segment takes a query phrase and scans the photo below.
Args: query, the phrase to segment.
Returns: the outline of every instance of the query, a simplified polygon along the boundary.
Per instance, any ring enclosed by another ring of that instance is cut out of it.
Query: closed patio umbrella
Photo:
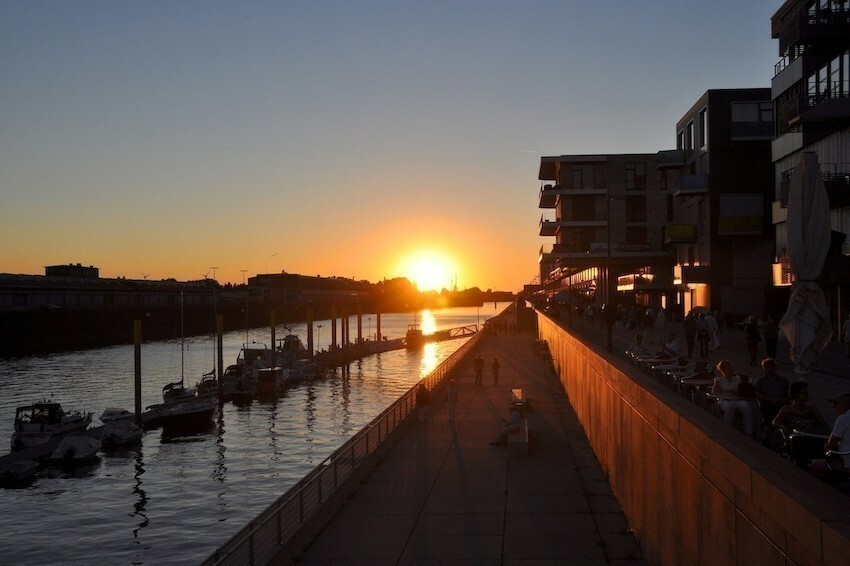
[[[799,165],[792,172],[787,210],[787,250],[794,281],[787,311],[781,319],[779,326],[790,345],[790,357],[796,373],[804,374],[809,372],[819,352],[827,346],[832,336],[829,314],[823,293],[817,282],[829,249],[831,232],[828,199],[820,172],[817,155],[812,152],[804,152]]]

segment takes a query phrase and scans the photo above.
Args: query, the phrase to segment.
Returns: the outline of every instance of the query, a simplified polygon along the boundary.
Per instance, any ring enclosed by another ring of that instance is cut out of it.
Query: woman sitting
[[[720,398],[720,408],[723,414],[723,421],[731,426],[737,413],[741,416],[745,433],[749,436],[753,436],[753,412],[749,401],[742,398]],[[739,397],[739,387],[742,382],[741,377],[735,373],[731,361],[722,359],[717,365],[718,375],[714,380],[711,393],[728,395],[735,397]]]
[[[828,425],[823,417],[815,407],[808,404],[809,395],[807,382],[794,382],[789,385],[788,391],[791,402],[781,408],[773,421],[774,426],[782,429],[788,441],[787,445],[792,459],[799,466],[805,468],[809,460],[823,456],[823,447],[826,437],[822,438],[802,435],[794,435],[794,430],[805,433],[824,433],[828,429]]]

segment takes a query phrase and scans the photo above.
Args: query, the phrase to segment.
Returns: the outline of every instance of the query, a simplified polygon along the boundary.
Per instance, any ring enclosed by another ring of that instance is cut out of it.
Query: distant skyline
[[[213,270],[219,282],[241,283],[245,273],[286,272],[371,280],[404,276],[441,287],[517,290],[536,275],[539,247],[552,239],[538,237],[538,168],[540,156],[580,153],[650,153],[675,147],[675,123],[707,89],[769,87],[779,46],[770,36],[770,17],[781,7],[781,0],[633,1],[603,0],[520,2],[489,1],[145,2],[49,2],[5,0],[0,11],[0,273],[43,273],[43,266],[72,263],[99,266],[103,277],[198,279]]]

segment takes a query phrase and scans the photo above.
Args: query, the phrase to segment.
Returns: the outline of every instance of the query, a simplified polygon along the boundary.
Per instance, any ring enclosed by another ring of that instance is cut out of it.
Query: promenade
[[[459,395],[455,420],[451,422],[443,395],[432,398],[427,421],[413,423],[326,527],[295,561],[299,564],[525,564],[529,563],[644,564],[639,547],[558,381],[547,362],[534,354],[534,337],[527,334],[486,335],[461,367],[457,379]],[[509,456],[507,447],[488,445],[507,417],[512,388],[521,387],[530,404],[527,417],[531,434],[530,455]],[[479,352],[488,363],[483,385],[475,386],[471,361]],[[496,356],[501,364],[499,385],[494,385],[489,365]]]

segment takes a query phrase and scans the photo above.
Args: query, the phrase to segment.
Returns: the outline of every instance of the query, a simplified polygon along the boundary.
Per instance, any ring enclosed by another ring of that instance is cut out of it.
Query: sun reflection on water
[[[426,342],[422,351],[422,357],[420,365],[420,375],[424,377],[434,370],[438,363],[437,356],[437,351],[436,344],[432,342]],[[421,311],[421,329],[424,335],[432,334],[437,331],[437,326],[436,319],[431,311],[427,310]]]

